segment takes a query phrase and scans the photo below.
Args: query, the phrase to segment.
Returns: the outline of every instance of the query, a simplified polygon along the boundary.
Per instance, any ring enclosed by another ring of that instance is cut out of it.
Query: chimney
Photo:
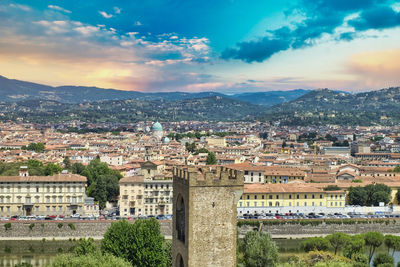
[[[20,166],[19,175],[20,176],[25,177],[29,176],[28,167],[29,166]]]

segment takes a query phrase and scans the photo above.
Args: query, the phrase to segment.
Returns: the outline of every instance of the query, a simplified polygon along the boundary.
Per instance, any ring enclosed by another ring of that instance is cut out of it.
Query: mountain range
[[[30,122],[60,122],[72,120],[80,120],[88,122],[113,122],[128,123],[143,120],[178,121],[185,120],[212,121],[249,121],[253,120],[270,121],[278,121],[283,125],[324,125],[328,124],[345,125],[394,125],[400,123],[400,87],[396,87],[354,94],[326,89],[312,90],[302,90],[262,92],[228,95],[216,92],[190,93],[182,92],[148,93],[91,87],[71,86],[54,87],[0,77],[0,120],[16,120]]]
[[[201,92],[197,93],[177,92],[167,92],[147,93],[135,91],[126,91],[111,89],[105,89],[96,87],[76,86],[62,86],[56,87],[12,79],[0,76],[0,100],[6,102],[13,102],[25,100],[52,100],[64,103],[78,103],[113,100],[124,100],[131,99],[149,101],[157,100],[174,101],[189,99],[194,99],[214,96],[218,96],[230,98],[254,104],[269,106],[293,100],[311,91],[308,90],[277,91],[246,93],[228,95],[216,92]]]

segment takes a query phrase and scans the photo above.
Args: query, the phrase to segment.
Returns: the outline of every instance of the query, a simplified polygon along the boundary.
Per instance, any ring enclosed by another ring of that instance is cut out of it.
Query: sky
[[[354,92],[372,90],[400,85],[400,0],[214,0],[210,1],[198,0],[88,0],[82,1],[60,0],[32,0],[18,1],[0,0],[0,75],[10,78],[40,83],[54,86],[67,85],[91,86],[148,92],[175,91],[186,91],[190,92],[213,91],[228,93],[279,90],[327,88]]]

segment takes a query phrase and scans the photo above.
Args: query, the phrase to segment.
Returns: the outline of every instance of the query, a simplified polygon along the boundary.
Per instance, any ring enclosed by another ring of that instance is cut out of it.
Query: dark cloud
[[[301,14],[305,19],[293,25],[293,28],[283,27],[273,31],[267,31],[268,36],[250,41],[237,43],[236,48],[227,48],[221,54],[221,58],[226,59],[238,59],[248,63],[255,62],[261,62],[269,58],[276,53],[289,49],[297,49],[314,45],[315,41],[325,34],[333,34],[337,28],[343,24],[347,16],[360,12],[360,16],[355,19],[348,21],[348,25],[355,28],[356,31],[364,31],[370,29],[385,29],[400,26],[400,13],[395,11],[390,5],[395,2],[388,0],[303,0],[291,13]],[[357,32],[350,31],[342,33],[336,40],[342,40],[349,41],[357,37]]]
[[[358,18],[349,21],[348,24],[354,27],[357,31],[362,31],[370,29],[383,29],[395,27],[400,25],[400,12],[397,12],[390,7],[386,6],[381,6],[374,9],[370,9],[362,12]]]

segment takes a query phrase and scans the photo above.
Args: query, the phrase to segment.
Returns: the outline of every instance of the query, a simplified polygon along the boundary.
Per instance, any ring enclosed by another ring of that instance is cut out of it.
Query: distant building
[[[29,172],[26,167],[21,169],[19,176],[0,176],[0,216],[10,216],[17,215],[21,216],[40,215],[71,215],[77,213],[84,214],[85,189],[86,177],[80,175],[64,173],[51,176],[29,176]]]
[[[349,157],[350,155],[350,148],[348,147],[324,147],[322,150],[322,151],[324,155],[339,156]]]
[[[152,136],[158,140],[159,142],[163,138],[164,134],[162,125],[157,121],[158,122],[154,123],[151,129],[152,133]]]

